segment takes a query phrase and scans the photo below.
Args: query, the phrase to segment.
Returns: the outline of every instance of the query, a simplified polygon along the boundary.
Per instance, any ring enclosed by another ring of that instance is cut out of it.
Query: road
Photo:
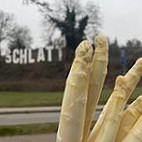
[[[0,114],[0,126],[13,125],[19,125],[34,124],[46,123],[59,122],[59,118],[60,112],[43,112],[45,113],[39,112],[41,113],[31,113],[15,114]],[[96,116],[94,116],[94,120],[97,120],[100,114],[100,111],[97,111],[96,114]]]

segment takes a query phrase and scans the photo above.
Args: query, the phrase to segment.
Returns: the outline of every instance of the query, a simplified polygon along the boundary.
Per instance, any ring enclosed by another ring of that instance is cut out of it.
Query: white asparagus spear
[[[126,103],[133,90],[134,90],[142,75],[142,59],[141,57],[129,71],[125,76],[121,76],[117,77],[114,90],[105,107],[98,121],[90,135],[87,142],[114,142],[116,135],[117,130],[119,125],[120,119],[120,114],[121,114]]]
[[[123,112],[120,124],[118,130],[117,135],[115,141],[116,142],[121,142],[127,135],[133,127],[142,113],[142,96],[140,96],[135,100],[137,101],[135,101]]]
[[[93,117],[95,113],[96,106],[98,102],[98,100],[100,96],[104,82],[107,73],[108,57],[108,44],[107,40],[104,36],[100,35],[99,35],[95,37],[95,43],[96,49],[95,47],[95,52],[91,66],[90,71],[90,76],[89,89],[88,93],[87,104],[85,120],[83,135],[82,142],[86,142],[87,140],[88,135]]]
[[[85,118],[85,113],[87,100],[89,81],[89,68],[92,57],[93,52],[91,46],[88,41],[83,41],[77,48],[75,53],[76,55],[68,77],[66,82],[66,86],[64,94],[64,97],[62,105],[60,120],[59,127],[57,135],[57,142],[80,142],[83,131],[83,127]]]
[[[123,142],[142,142],[142,115],[141,115],[136,123],[132,129],[124,139],[125,140],[120,141]]]

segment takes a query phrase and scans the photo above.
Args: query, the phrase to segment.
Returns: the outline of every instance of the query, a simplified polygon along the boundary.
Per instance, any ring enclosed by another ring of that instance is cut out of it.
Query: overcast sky
[[[118,38],[120,44],[124,44],[128,39],[136,38],[140,40],[142,40],[142,0],[92,0],[100,6],[102,15],[103,15],[103,25],[101,31],[103,33],[107,36],[111,38],[111,39]],[[41,25],[41,16],[39,12],[38,11],[37,7],[32,5],[28,6],[22,4],[22,0],[0,0],[0,10],[4,10],[6,12],[12,13],[14,14],[19,25],[27,25],[31,29],[33,37],[34,37],[34,46],[41,46],[42,43],[43,45],[43,40],[41,40],[42,30],[40,23]],[[88,1],[86,0],[80,0],[84,3]],[[51,1],[49,0],[44,0],[47,1]]]

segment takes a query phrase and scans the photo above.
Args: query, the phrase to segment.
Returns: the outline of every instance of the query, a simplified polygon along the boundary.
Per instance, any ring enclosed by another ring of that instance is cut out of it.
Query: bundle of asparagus
[[[95,53],[93,56],[93,51],[91,46],[88,41],[84,41],[77,47],[75,55],[76,55],[72,65],[71,70],[67,79],[66,84],[62,106],[59,126],[57,136],[57,142],[132,142],[142,142],[142,136],[141,138],[142,130],[142,97],[140,97],[125,110],[124,109],[126,105],[128,99],[135,88],[140,79],[142,75],[142,58],[140,58],[125,76],[119,76],[117,77],[113,93],[112,94],[104,108],[98,120],[91,133],[89,134],[91,124],[95,111],[102,89],[107,72],[108,58],[108,43],[106,38],[102,35],[98,35],[95,39]]]
[[[88,142],[114,142],[118,131],[118,127],[121,119],[121,115],[123,111],[127,101],[130,96],[132,92],[135,88],[142,75],[142,59],[139,59],[136,63],[125,76],[121,76],[117,77],[115,87],[113,92],[106,105],[97,122],[88,139]],[[142,108],[142,103],[141,106]]]

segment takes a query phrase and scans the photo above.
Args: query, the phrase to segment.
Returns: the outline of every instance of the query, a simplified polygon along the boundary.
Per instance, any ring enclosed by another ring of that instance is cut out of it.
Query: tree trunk
[[[66,47],[63,49],[63,58],[64,66],[65,74],[65,78],[67,78],[69,72],[73,61],[75,55],[73,50],[70,49]]]

